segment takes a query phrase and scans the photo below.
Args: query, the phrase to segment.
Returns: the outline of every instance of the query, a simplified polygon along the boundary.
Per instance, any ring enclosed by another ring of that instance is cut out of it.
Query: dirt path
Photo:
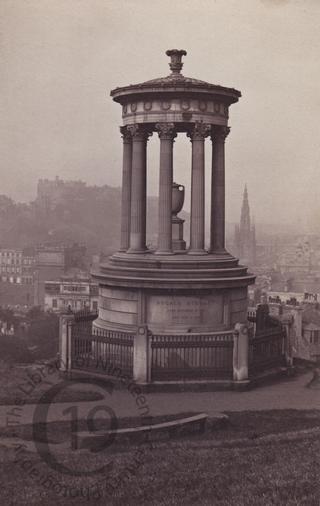
[[[154,393],[145,395],[146,401],[152,415],[171,414],[181,412],[206,412],[210,415],[226,411],[262,410],[275,409],[320,409],[320,387],[311,389],[306,387],[312,376],[312,372],[308,372],[297,377],[244,392],[222,391],[216,392]],[[138,417],[141,413],[133,397],[129,392],[116,390],[111,395],[107,395],[104,401],[98,401],[71,403],[60,403],[52,404],[48,410],[47,421],[66,420],[70,419],[70,409],[76,409],[77,418],[86,418],[90,410],[95,408],[96,412],[95,416],[99,415],[98,407],[108,406],[113,409],[117,417]],[[36,405],[30,404],[19,407],[15,406],[0,406],[0,427],[11,426],[33,422]]]

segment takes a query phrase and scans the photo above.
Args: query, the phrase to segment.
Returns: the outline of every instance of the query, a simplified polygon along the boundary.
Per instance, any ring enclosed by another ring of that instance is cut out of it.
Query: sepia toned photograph
[[[0,506],[320,506],[320,150],[318,118],[320,111],[320,2],[314,0],[8,0],[0,0],[0,338]]]

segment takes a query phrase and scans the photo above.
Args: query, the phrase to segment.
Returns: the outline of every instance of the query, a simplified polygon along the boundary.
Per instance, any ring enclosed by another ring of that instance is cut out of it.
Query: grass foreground
[[[276,411],[229,413],[230,425],[219,430],[207,430],[205,434],[182,439],[136,446],[129,446],[124,450],[113,446],[103,454],[95,454],[87,451],[73,452],[69,450],[59,454],[59,460],[70,468],[76,464],[85,472],[97,465],[108,463],[104,471],[90,476],[78,477],[53,471],[34,453],[26,452],[16,453],[11,449],[0,447],[1,489],[2,503],[16,505],[52,505],[81,504],[147,506],[173,505],[266,506],[272,505],[307,506],[318,506],[320,502],[320,448],[319,431],[307,436],[303,434],[293,441],[286,437],[286,431],[298,431],[320,427],[320,411],[280,410]],[[45,483],[40,484],[40,479],[30,472],[30,466],[38,470],[41,476],[50,476],[52,487]],[[269,434],[278,434],[279,438],[272,441],[263,437]]]
[[[59,375],[58,370],[55,365],[50,369],[39,364],[30,364],[26,365],[16,364],[8,364],[0,360],[0,405],[12,405],[19,404],[21,400],[25,404],[36,404],[39,402],[46,403],[46,394],[53,385],[59,381]],[[53,403],[80,402],[100,400],[103,399],[103,395],[97,391],[86,390],[78,388],[61,391],[51,402]]]

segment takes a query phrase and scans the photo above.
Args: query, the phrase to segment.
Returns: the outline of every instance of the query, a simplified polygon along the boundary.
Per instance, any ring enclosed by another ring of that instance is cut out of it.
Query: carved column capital
[[[147,141],[148,139],[152,134],[145,126],[138,124],[134,124],[132,125],[128,125],[127,128],[131,135],[133,140],[140,141]]]
[[[177,135],[175,128],[175,124],[173,123],[156,123],[155,128],[158,133],[160,139],[162,139],[173,140]]]
[[[124,126],[120,127],[121,136],[123,140],[124,143],[131,143],[132,139],[132,135],[130,131],[127,126]]]
[[[229,134],[231,129],[230,128],[230,127],[214,125],[211,130],[211,140],[213,141],[222,142],[224,143],[226,138]]]
[[[195,140],[203,140],[208,136],[210,135],[211,131],[211,126],[202,122],[195,122],[194,126],[187,134],[188,138],[189,136],[191,140],[191,142]]]

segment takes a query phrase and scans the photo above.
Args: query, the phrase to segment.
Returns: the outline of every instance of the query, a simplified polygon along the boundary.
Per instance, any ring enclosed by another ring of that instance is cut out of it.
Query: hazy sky
[[[250,205],[257,222],[296,222],[302,231],[306,227],[320,231],[320,90],[320,2],[316,0],[178,0],[0,0],[1,32],[0,128],[2,143],[0,192],[20,200],[34,199],[38,177],[83,179],[90,184],[120,185],[121,179],[122,142],[117,128],[121,123],[121,107],[110,100],[109,93],[113,88],[170,74],[165,52],[169,48],[187,49],[183,71],[184,75],[239,89],[243,95],[239,103],[231,106],[230,123],[232,131],[226,142],[227,217],[229,221],[238,221],[244,183],[248,185]],[[190,187],[191,143],[180,136],[175,145],[175,180]],[[154,136],[149,143],[149,194],[157,194],[159,141]],[[207,153],[207,171],[209,175],[210,155],[208,140]]]

